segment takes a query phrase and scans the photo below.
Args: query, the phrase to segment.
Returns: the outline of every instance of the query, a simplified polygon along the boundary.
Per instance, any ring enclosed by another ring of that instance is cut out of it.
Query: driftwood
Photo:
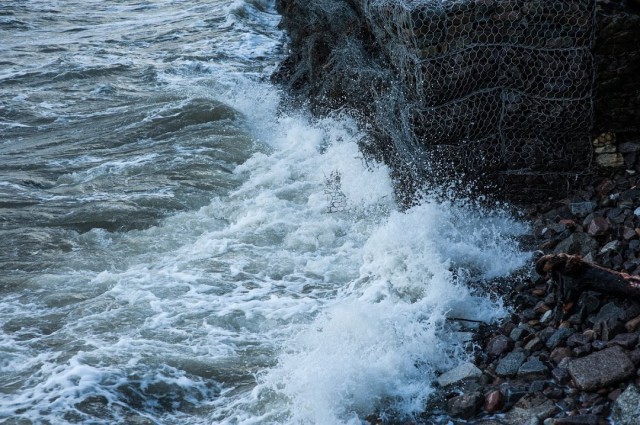
[[[640,300],[640,277],[618,272],[604,268],[583,260],[580,256],[564,254],[555,254],[542,256],[536,263],[537,274],[550,276],[556,286],[556,293],[558,304],[562,306],[562,312],[556,311],[556,321],[560,314],[566,314],[570,311],[582,292],[591,290],[628,299]]]

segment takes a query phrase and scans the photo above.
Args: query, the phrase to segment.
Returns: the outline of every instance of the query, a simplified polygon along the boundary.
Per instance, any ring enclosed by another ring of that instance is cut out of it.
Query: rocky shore
[[[474,360],[442,374],[437,381],[439,387],[428,408],[429,413],[414,422],[420,424],[546,425],[597,425],[601,424],[640,425],[640,301],[589,290],[574,295],[576,300],[569,302],[556,281],[533,271],[518,282],[507,284],[510,292],[502,295],[512,307],[512,315],[500,323],[487,327],[476,324],[459,323],[475,333]],[[522,241],[530,248],[539,248],[537,255],[566,253],[578,255],[586,261],[633,276],[640,274],[640,179],[630,171],[617,173],[584,187],[572,197],[528,207],[527,215],[532,225],[531,233]],[[374,416],[367,419],[372,423],[384,423]]]
[[[522,204],[532,228],[522,244],[541,255],[565,253],[617,272],[640,275],[640,48],[640,5],[637,0],[583,0],[561,1],[475,0],[456,2],[371,1],[367,0],[321,1],[277,0],[283,28],[288,32],[290,53],[273,79],[309,103],[316,114],[344,108],[358,112],[374,143],[362,145],[364,153],[385,161],[392,167],[399,203],[411,205],[413,192],[442,175],[447,182],[458,171],[507,199]],[[599,424],[640,425],[640,302],[604,291],[584,290],[568,301],[556,276],[539,275],[533,270],[515,282],[496,284],[492,288],[512,306],[512,317],[498,324],[453,323],[474,333],[474,361],[440,375],[438,391],[417,424]],[[372,414],[369,423],[387,423]]]

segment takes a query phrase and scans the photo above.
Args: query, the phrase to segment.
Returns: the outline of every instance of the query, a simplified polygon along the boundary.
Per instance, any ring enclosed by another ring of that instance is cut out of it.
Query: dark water
[[[15,1],[0,3],[0,422],[11,424],[112,423],[167,424],[357,423],[376,408],[400,416],[421,412],[435,373],[464,359],[462,334],[443,330],[445,315],[452,313],[488,320],[504,313],[499,305],[470,294],[460,275],[499,276],[519,267],[525,258],[511,238],[524,227],[503,215],[429,200],[405,213],[397,212],[387,168],[362,160],[356,142],[367,136],[345,115],[313,121],[302,111],[283,115],[280,92],[266,81],[283,53],[283,36],[277,29],[278,18],[270,1]],[[341,209],[329,214],[337,195]]]

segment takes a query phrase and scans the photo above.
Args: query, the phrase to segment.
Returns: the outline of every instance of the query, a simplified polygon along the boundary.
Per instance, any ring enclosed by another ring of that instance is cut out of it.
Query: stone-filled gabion
[[[376,38],[397,70],[402,93],[381,103],[382,110],[397,110],[401,116],[394,129],[393,119],[388,121],[387,128],[399,150],[413,156],[417,146],[428,146],[438,159],[451,162],[458,168],[488,172],[574,171],[585,169],[591,158],[590,131],[593,119],[592,100],[594,75],[592,50],[595,24],[595,0],[465,0],[447,1],[419,0],[361,0],[361,7]]]
[[[423,181],[439,177],[447,179],[458,172],[498,187],[508,198],[530,199],[529,195],[557,197],[572,184],[579,184],[579,177],[596,173],[600,167],[623,167],[640,172],[640,46],[640,4],[624,0],[275,0],[289,38],[289,55],[274,77],[310,102],[314,111],[324,113],[345,107],[358,111],[367,124],[374,143],[363,147],[385,159],[394,168],[401,190],[419,188]]]

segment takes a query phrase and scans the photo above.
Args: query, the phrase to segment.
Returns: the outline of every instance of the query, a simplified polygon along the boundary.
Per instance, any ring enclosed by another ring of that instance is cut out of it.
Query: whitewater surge
[[[0,318],[0,420],[6,423],[179,424],[355,424],[377,411],[398,419],[422,412],[437,374],[467,359],[466,335],[448,327],[447,317],[491,321],[507,313],[501,304],[469,289],[468,283],[508,275],[524,265],[529,255],[520,251],[515,238],[527,228],[504,212],[427,198],[406,212],[398,210],[388,168],[362,156],[357,146],[368,137],[346,113],[320,119],[287,108],[287,100],[277,88],[259,80],[274,68],[263,56],[275,56],[282,36],[275,28],[278,18],[269,2],[218,1],[212,20],[203,19],[209,8],[187,2],[152,5],[109,8],[98,1],[87,18],[79,4],[65,4],[79,14],[52,13],[58,25],[98,54],[118,43],[104,43],[102,28],[129,50],[125,66],[112,70],[118,78],[88,72],[77,78],[67,73],[76,57],[72,49],[58,62],[46,55],[74,48],[71,44],[33,54],[42,60],[28,75],[18,61],[3,84],[18,93],[27,85],[26,97],[11,97],[19,108],[53,116],[52,122],[39,117],[20,125],[21,113],[11,117],[0,152],[7,169],[0,186],[3,205]],[[73,81],[75,89],[87,96],[82,103],[66,91],[71,84],[50,85],[43,69]],[[125,59],[108,54],[104,59],[109,68]],[[80,29],[65,20],[69,15],[88,28]],[[57,96],[65,108],[39,98]],[[110,21],[113,13],[128,18],[117,24]],[[102,26],[87,25],[97,19]]]
[[[292,304],[281,298],[233,305],[247,316],[284,319],[286,323],[279,330],[285,336],[278,345],[277,365],[257,373],[258,384],[249,397],[222,407],[224,414],[216,419],[231,423],[262,423],[266,422],[330,424],[350,421],[379,409],[392,415],[409,416],[423,411],[435,373],[451,367],[468,357],[463,348],[464,340],[444,329],[447,315],[489,322],[506,313],[501,305],[472,294],[461,277],[488,279],[507,275],[522,266],[529,255],[519,251],[514,238],[526,228],[503,213],[489,213],[479,208],[425,199],[420,205],[401,213],[394,204],[392,187],[386,166],[365,161],[356,144],[364,136],[347,117],[311,121],[306,117],[277,116],[275,105],[271,111],[264,110],[250,121],[270,130],[267,139],[274,152],[254,156],[235,171],[251,173],[241,189],[234,194],[243,196],[242,214],[231,227],[253,228],[254,235],[281,225],[288,229],[280,240],[271,239],[268,265],[294,262],[289,269],[317,279],[302,286],[302,294],[312,288],[323,288],[320,292],[312,291]],[[342,212],[328,213],[329,198],[321,189],[333,172],[340,176],[340,190],[347,200]],[[270,404],[273,398],[286,405],[286,414]]]

